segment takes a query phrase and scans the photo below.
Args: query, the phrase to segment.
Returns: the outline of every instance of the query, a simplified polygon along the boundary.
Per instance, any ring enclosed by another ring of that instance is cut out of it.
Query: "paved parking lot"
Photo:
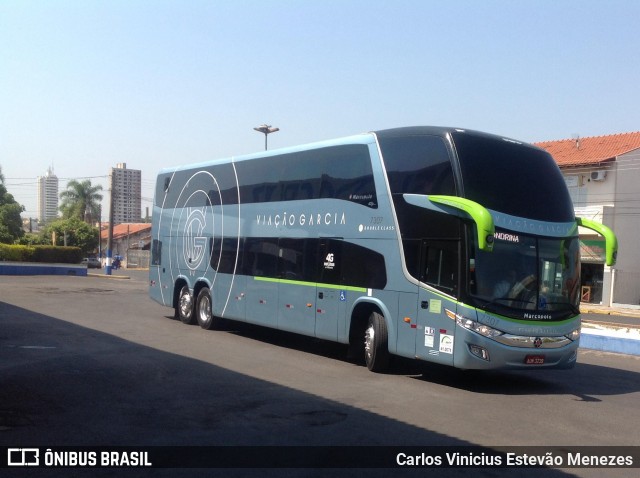
[[[372,374],[365,367],[346,361],[342,346],[232,323],[220,331],[207,331],[172,320],[172,310],[152,302],[147,295],[146,272],[124,270],[129,278],[81,277],[0,277],[0,444],[7,446],[117,445],[417,445],[421,446],[452,445],[496,446],[501,445],[640,445],[637,423],[640,392],[640,358],[585,351],[572,371],[471,373],[398,361],[389,375]],[[322,471],[304,470],[303,476],[326,476]],[[365,470],[352,470],[348,476],[371,475]],[[459,470],[443,470],[443,476],[459,476]],[[529,470],[522,470],[522,476],[539,476]],[[582,470],[573,471],[578,476],[590,476]],[[566,476],[557,470],[547,476]]]

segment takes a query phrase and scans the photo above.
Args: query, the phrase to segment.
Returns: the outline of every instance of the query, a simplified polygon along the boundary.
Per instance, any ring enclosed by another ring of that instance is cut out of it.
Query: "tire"
[[[367,367],[370,371],[381,373],[387,371],[389,364],[388,335],[386,323],[383,316],[377,312],[372,312],[368,320],[367,326],[364,333],[364,356]]]
[[[186,284],[181,289],[178,298],[176,309],[176,314],[179,319],[185,324],[191,325],[195,323],[194,315],[194,306],[193,295]]]
[[[195,307],[195,313],[197,321],[201,328],[208,330],[214,329],[218,327],[218,319],[212,314],[212,301],[209,288],[203,287],[198,294]]]

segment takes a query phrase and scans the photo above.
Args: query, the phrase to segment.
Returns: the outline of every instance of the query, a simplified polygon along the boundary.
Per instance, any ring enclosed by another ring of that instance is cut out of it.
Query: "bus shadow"
[[[592,364],[578,363],[572,370],[539,370],[496,371],[462,370],[442,365],[422,362],[393,356],[388,374],[403,375],[416,380],[443,385],[482,394],[513,395],[575,395],[579,401],[600,401],[599,396],[623,395],[640,391],[640,373]],[[364,367],[364,361],[360,359],[348,359],[346,345],[303,336],[256,325],[226,321],[223,325],[221,331],[239,335],[275,346],[297,350],[340,361],[355,363]]]
[[[275,329],[247,323],[224,320],[221,325],[219,331],[236,335],[255,340],[275,346],[309,353],[331,359],[347,361],[347,346],[342,344]]]
[[[640,373],[597,365],[578,363],[573,370],[539,370],[493,371],[460,370],[436,364],[420,364],[421,374],[413,378],[427,382],[434,383],[483,394],[510,395],[574,395],[576,400],[597,402],[602,400],[597,396],[611,396],[637,393],[640,389]]]

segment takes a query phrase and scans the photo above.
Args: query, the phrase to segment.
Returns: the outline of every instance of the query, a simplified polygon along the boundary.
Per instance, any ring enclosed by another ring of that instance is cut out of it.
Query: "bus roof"
[[[345,144],[372,144],[375,140],[375,136],[380,137],[423,135],[445,136],[452,132],[465,133],[510,141],[533,147],[536,147],[521,141],[479,131],[453,127],[427,126],[408,126],[374,131],[333,139],[297,145],[289,147],[257,152],[236,156],[215,159],[169,167],[161,169],[158,174],[169,173],[201,166],[207,166],[230,162],[236,162],[291,153],[308,150]]]

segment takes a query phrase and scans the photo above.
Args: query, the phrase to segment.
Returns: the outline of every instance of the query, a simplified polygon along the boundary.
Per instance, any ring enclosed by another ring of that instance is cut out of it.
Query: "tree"
[[[75,217],[67,219],[60,219],[49,223],[41,233],[42,242],[50,243],[54,232],[55,232],[56,241],[55,245],[59,246],[63,245],[80,247],[84,254],[92,252],[98,247],[99,235],[98,228],[89,225],[80,219]]]
[[[4,177],[0,166],[0,243],[6,243],[11,244],[24,235],[22,227],[22,219],[20,215],[24,210],[23,206],[17,203],[12,195],[8,193],[4,183]]]
[[[100,202],[103,196],[97,192],[103,190],[101,185],[92,186],[91,181],[87,180],[82,181],[70,180],[67,186],[67,190],[60,193],[60,197],[62,201],[60,208],[64,219],[75,218],[91,223],[99,218]]]

